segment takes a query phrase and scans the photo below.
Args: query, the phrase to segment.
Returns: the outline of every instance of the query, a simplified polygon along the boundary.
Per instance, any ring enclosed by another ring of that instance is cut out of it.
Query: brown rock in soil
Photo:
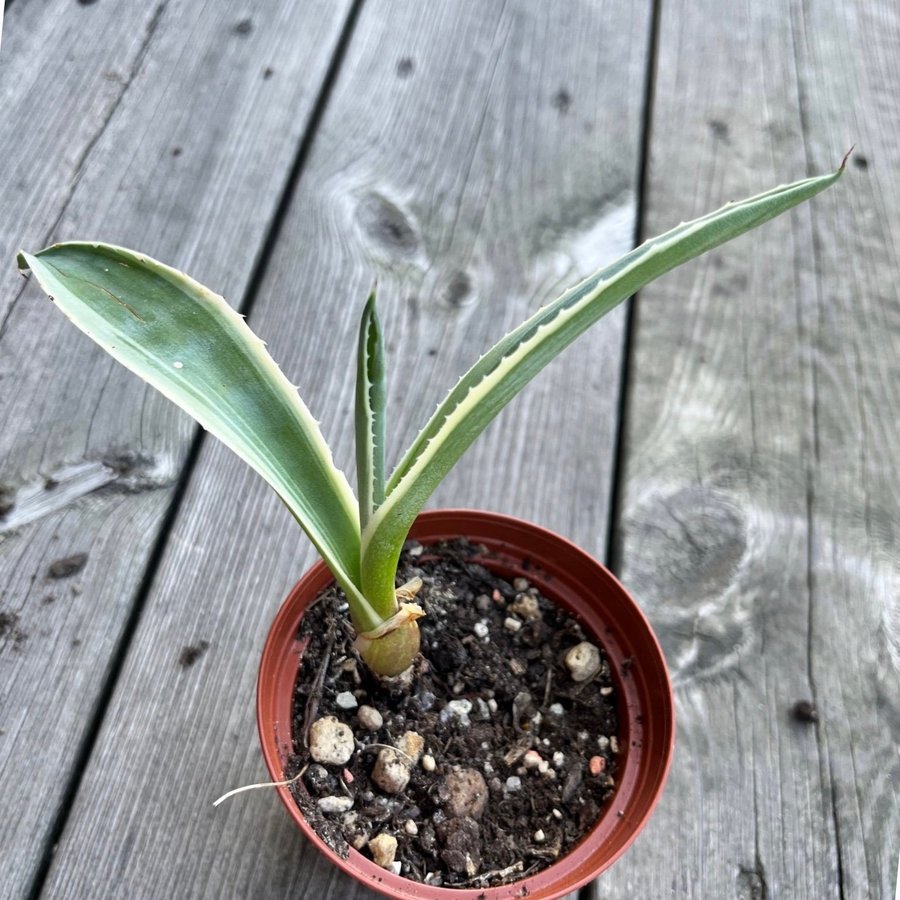
[[[452,871],[472,877],[477,874],[481,866],[481,848],[480,829],[477,823],[471,817],[460,817],[446,820],[437,827],[437,836],[442,848],[440,854],[442,860]]]
[[[441,792],[442,805],[451,817],[470,817],[474,819],[480,818],[484,811],[488,796],[488,787],[483,777],[479,771],[470,768],[454,767],[443,780],[446,790]]]

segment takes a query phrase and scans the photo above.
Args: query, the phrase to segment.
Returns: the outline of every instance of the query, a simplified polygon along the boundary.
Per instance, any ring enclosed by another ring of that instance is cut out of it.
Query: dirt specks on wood
[[[0,518],[9,513],[15,507],[15,498],[16,492],[10,485],[0,484]]]
[[[572,102],[572,98],[570,93],[565,87],[561,87],[554,95],[551,102],[553,107],[561,114],[567,113],[571,106]]]
[[[0,640],[4,640],[9,642],[15,650],[21,650],[27,640],[30,636],[19,627],[20,617],[17,613],[8,611],[0,611]]]
[[[208,649],[210,645],[207,640],[202,640],[194,644],[183,647],[179,655],[178,660],[180,666],[186,669],[192,667]]]
[[[818,722],[819,718],[818,711],[815,705],[809,700],[802,699],[797,701],[793,706],[791,710],[791,714],[794,720],[806,724],[810,724]]]
[[[60,579],[70,577],[81,571],[84,567],[88,559],[88,553],[78,553],[55,561],[48,567],[47,576],[53,579]]]

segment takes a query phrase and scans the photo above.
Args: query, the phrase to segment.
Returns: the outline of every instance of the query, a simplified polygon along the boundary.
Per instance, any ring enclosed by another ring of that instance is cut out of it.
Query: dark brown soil
[[[348,843],[369,856],[368,840],[384,832],[396,838],[401,875],[434,885],[487,887],[521,878],[546,867],[573,846],[594,823],[615,786],[617,742],[616,701],[605,656],[596,676],[577,684],[563,661],[568,650],[586,639],[580,625],[520,578],[511,584],[468,560],[478,549],[459,541],[426,549],[412,542],[401,559],[398,584],[420,575],[425,583],[417,598],[428,614],[420,621],[423,657],[412,685],[384,685],[370,675],[353,650],[344,597],[336,588],[325,592],[303,619],[300,636],[309,640],[294,698],[295,754],[286,775],[303,774],[291,785],[296,801],[322,838],[337,852],[346,855]],[[409,784],[397,794],[386,794],[370,777],[381,748],[402,745],[403,734],[412,731],[424,737],[424,755],[411,767]],[[356,751],[345,766],[313,763],[304,740],[312,721],[330,714],[352,728]],[[462,769],[479,771],[488,796],[484,811],[460,816],[450,795]],[[358,706],[375,707],[384,723],[374,731],[360,725]],[[352,799],[351,810],[322,814],[318,803],[324,797]]]

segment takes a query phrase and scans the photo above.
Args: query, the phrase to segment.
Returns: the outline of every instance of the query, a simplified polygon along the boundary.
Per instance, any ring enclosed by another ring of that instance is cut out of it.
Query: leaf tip
[[[842,174],[845,170],[848,160],[853,152],[855,148],[855,143],[848,150],[845,154],[842,160],[838,169],[838,174]]]

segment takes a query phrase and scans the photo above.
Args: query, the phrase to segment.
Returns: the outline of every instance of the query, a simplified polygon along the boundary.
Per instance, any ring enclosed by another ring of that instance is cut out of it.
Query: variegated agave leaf
[[[508,402],[561,351],[601,317],[651,281],[683,263],[766,222],[832,185],[843,173],[844,163],[837,172],[775,188],[678,226],[660,236],[646,242],[588,278],[539,311],[495,345],[459,381],[422,430],[389,479],[385,499],[363,530],[362,565],[362,587],[367,596],[380,596],[393,581],[393,574],[405,536],[426,500],[471,443]]]

